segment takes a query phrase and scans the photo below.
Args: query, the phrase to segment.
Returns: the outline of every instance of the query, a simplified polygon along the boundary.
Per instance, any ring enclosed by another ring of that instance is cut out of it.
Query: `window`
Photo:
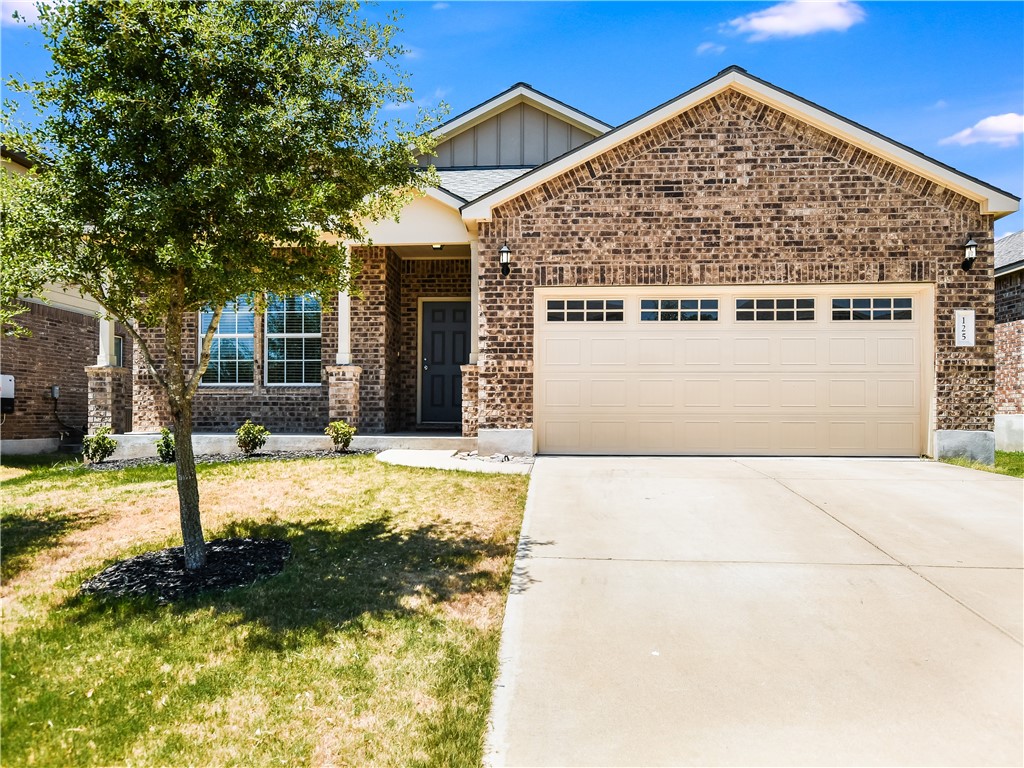
[[[270,385],[319,385],[321,381],[321,305],[318,299],[308,294],[303,296],[283,298],[272,295],[268,296],[265,320],[266,334],[266,382]]]
[[[641,322],[712,322],[718,320],[719,306],[719,299],[641,299]]]
[[[124,367],[124,358],[123,351],[124,337],[119,335],[114,337],[114,367]]]
[[[899,298],[866,297],[862,298],[832,298],[832,321],[909,320],[913,319],[912,299],[908,297]]]
[[[254,311],[251,301],[244,296],[225,306],[213,339],[209,364],[201,383],[211,385],[250,385],[254,383]],[[213,311],[200,312],[200,336],[204,335],[208,329],[213,316]]]
[[[547,300],[547,320],[551,322],[622,322],[624,318],[624,299],[611,299],[561,300]]]
[[[811,298],[760,298],[756,299],[736,299],[736,321],[813,321],[815,317],[815,300]]]

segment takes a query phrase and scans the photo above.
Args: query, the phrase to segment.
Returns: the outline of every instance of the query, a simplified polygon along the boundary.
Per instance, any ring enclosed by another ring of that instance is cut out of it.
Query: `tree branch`
[[[200,357],[196,367],[193,372],[186,388],[185,399],[191,401],[208,366],[211,353],[212,344],[224,308],[222,304],[215,309],[209,326],[203,336]]]

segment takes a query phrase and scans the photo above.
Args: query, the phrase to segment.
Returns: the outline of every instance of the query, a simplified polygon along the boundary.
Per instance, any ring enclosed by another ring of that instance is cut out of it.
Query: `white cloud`
[[[748,35],[748,41],[761,41],[773,38],[785,38],[803,36],[825,31],[843,31],[864,20],[867,15],[861,6],[850,0],[787,0],[763,10],[751,13],[731,20],[722,26],[725,30]]]
[[[448,92],[448,88],[441,88],[436,88],[431,97],[426,97],[418,99],[412,102],[395,103],[393,102],[387,103],[383,106],[384,111],[395,112],[410,110],[416,108],[424,108],[436,106],[441,101]]]
[[[1024,115],[1013,113],[985,117],[973,126],[941,140],[940,145],[955,144],[965,146],[981,143],[994,144],[1001,147],[1009,147],[1018,145],[1021,136],[1024,132]]]
[[[698,55],[713,54],[717,55],[722,53],[726,50],[726,46],[711,42],[704,42],[695,48],[695,53]]]
[[[0,0],[0,25],[7,27],[22,24],[38,22],[38,12],[35,6],[35,0]],[[13,15],[15,11],[19,14],[20,19],[15,19]]]
[[[448,8],[449,4],[446,2],[437,2],[432,5],[432,10],[443,10]]]
[[[942,99],[937,100],[930,108],[936,110],[940,109],[944,109],[948,107],[948,102]]]

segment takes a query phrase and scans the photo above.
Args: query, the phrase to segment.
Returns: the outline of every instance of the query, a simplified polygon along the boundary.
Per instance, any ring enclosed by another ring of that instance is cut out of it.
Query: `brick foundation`
[[[463,365],[461,369],[462,375],[462,436],[467,437],[476,437],[478,432],[478,415],[479,411],[478,394],[479,389],[478,370],[476,365]]]
[[[132,387],[130,370],[123,367],[108,367],[92,366],[85,369],[88,380],[88,429],[90,434],[95,434],[100,428],[108,427],[116,434],[130,431],[131,421],[131,401]]]
[[[329,396],[329,421],[343,420],[356,427],[360,428],[360,379],[363,368],[353,365],[327,366],[325,369],[328,380]]]

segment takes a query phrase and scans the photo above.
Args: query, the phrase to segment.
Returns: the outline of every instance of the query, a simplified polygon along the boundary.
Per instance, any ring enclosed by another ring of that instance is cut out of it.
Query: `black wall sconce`
[[[969,271],[973,266],[977,256],[977,249],[978,245],[976,241],[970,237],[964,246],[964,259],[960,267],[965,271]]]
[[[507,277],[510,273],[511,256],[512,252],[506,241],[501,247],[498,252],[501,271],[502,276]]]

